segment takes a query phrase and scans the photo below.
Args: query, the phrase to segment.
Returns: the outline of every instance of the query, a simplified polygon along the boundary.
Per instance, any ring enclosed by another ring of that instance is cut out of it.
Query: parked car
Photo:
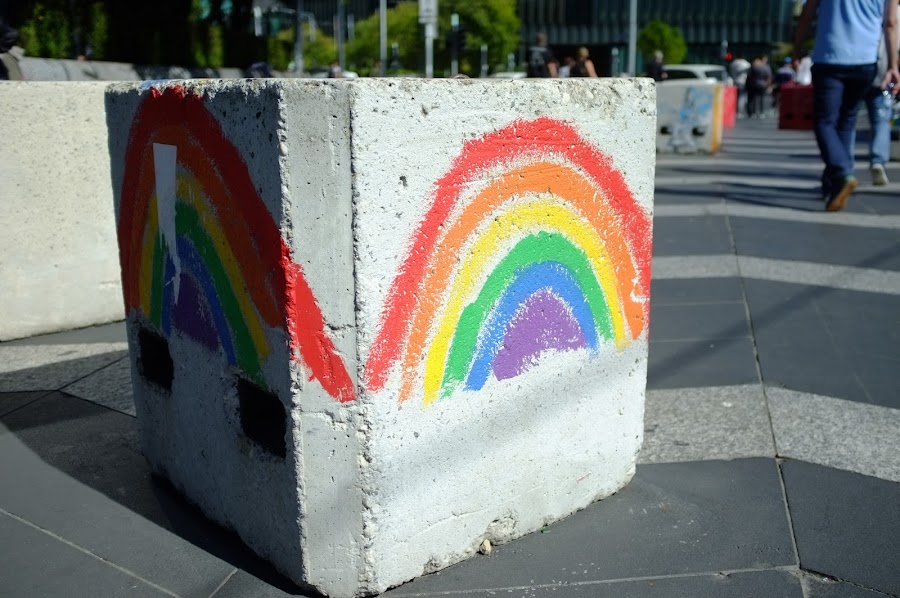
[[[676,64],[674,65],[664,65],[663,69],[667,76],[665,81],[690,79],[703,80],[710,82],[719,82],[731,85],[733,82],[725,67],[721,65],[709,64]]]
[[[496,72],[489,75],[489,78],[504,79],[521,79],[526,78],[527,74],[524,72]]]

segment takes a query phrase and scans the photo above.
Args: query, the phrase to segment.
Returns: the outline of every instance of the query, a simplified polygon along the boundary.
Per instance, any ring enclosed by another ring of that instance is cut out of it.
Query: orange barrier
[[[736,124],[738,93],[736,86],[724,86],[723,91],[723,119],[722,123],[724,128],[733,128]]]

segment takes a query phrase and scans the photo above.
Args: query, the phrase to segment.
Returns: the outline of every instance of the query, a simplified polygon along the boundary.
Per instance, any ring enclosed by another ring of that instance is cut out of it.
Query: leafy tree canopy
[[[661,20],[655,20],[646,24],[639,33],[637,41],[637,47],[646,60],[651,60],[654,52],[658,50],[664,54],[664,61],[668,64],[677,64],[683,61],[687,53],[687,46],[680,28],[670,26]]]
[[[520,23],[516,11],[516,0],[440,0],[439,5],[439,15],[437,37],[434,42],[434,52],[435,74],[449,70],[451,54],[447,40],[451,30],[451,13],[458,13],[461,27],[464,31],[465,49],[459,54],[460,72],[476,76],[480,69],[480,49],[483,44],[488,46],[488,64],[505,63],[508,54],[518,48]],[[414,1],[399,2],[396,7],[387,11],[388,46],[397,43],[401,70],[424,71],[424,28],[418,21],[418,3]],[[348,43],[347,52],[349,67],[363,74],[375,74],[375,68],[379,59],[379,15],[376,13],[356,23],[356,37]]]

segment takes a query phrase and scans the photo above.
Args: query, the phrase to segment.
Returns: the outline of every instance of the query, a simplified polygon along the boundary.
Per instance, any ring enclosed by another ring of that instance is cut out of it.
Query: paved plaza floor
[[[890,186],[872,187],[865,167],[860,169],[860,187],[843,213],[825,213],[815,190],[820,166],[811,132],[777,130],[772,120],[738,122],[718,156],[659,156],[656,188],[650,360],[644,446],[634,480],[620,492],[560,522],[450,568],[392,590],[386,596],[450,596],[768,598],[870,598],[900,595],[900,165],[889,165]],[[65,596],[271,597],[304,594],[248,549],[235,535],[212,523],[163,482],[152,477],[138,448],[123,325],[112,325],[0,344],[0,597]],[[865,149],[860,145],[859,166],[865,166]]]

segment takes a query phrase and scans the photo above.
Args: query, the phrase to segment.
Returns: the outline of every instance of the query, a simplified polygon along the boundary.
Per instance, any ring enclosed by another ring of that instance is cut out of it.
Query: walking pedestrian
[[[827,211],[837,211],[843,209],[859,182],[854,175],[853,148],[858,107],[876,74],[876,62],[879,44],[887,42],[888,67],[879,87],[894,94],[900,82],[897,51],[898,29],[897,0],[807,0],[798,22],[794,38],[795,55],[807,35],[814,17],[817,21],[812,70],[814,93],[814,111],[816,140],[825,166],[822,176],[822,192]],[[884,42],[880,34],[883,29]]]
[[[589,56],[589,51],[585,46],[578,49],[578,58],[575,64],[571,69],[570,73],[570,77],[598,77],[593,63]]]
[[[768,58],[765,56],[755,56],[752,62],[750,70],[747,78],[747,109],[748,117],[765,117],[765,105],[764,101],[765,95],[772,81],[772,71],[768,64]]]
[[[887,44],[883,41],[879,45],[878,59],[876,65],[876,75],[866,91],[864,98],[870,123],[869,154],[870,172],[873,184],[877,186],[883,186],[889,183],[884,165],[888,162],[890,153],[890,143],[891,121],[893,114],[893,97],[889,91],[880,87],[888,68],[888,55]],[[895,48],[894,54],[899,50]]]
[[[653,54],[653,58],[651,62],[649,62],[646,68],[646,75],[658,82],[667,79],[667,74],[665,71],[663,62],[664,56],[662,52],[656,49]]]
[[[536,33],[536,43],[529,50],[529,60],[527,70],[527,76],[530,78],[556,78],[558,73],[557,68],[557,62],[553,53],[547,46],[547,35],[543,32]]]

